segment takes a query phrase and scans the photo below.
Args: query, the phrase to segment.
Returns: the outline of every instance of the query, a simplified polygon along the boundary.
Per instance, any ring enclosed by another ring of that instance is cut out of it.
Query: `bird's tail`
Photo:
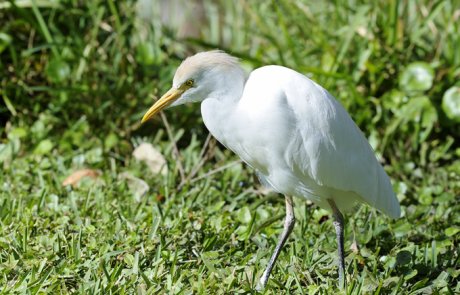
[[[401,215],[401,211],[399,202],[395,194],[389,178],[384,169],[380,166],[378,170],[379,189],[378,190],[379,193],[375,203],[375,207],[390,217],[395,218],[399,218]]]

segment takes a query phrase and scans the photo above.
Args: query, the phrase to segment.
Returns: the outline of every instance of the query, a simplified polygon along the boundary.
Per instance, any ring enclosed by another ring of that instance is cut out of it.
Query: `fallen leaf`
[[[164,202],[165,198],[165,196],[161,194],[157,194],[159,195],[156,195],[156,198],[157,202],[161,202],[160,203]]]
[[[357,254],[359,253],[359,248],[357,243],[355,239],[350,246],[350,250],[354,253]]]
[[[89,177],[95,179],[100,176],[101,173],[99,171],[91,169],[82,169],[74,172],[65,179],[62,183],[63,186],[67,186],[70,185],[74,187],[80,182],[82,178]]]
[[[135,176],[128,172],[124,172],[118,175],[118,179],[126,181],[129,189],[133,194],[136,201],[140,203],[142,197],[147,193],[150,188],[147,183],[143,180]]]
[[[148,143],[141,143],[133,152],[134,158],[145,163],[153,174],[166,174],[167,172],[166,160],[160,152],[154,148],[152,144]]]

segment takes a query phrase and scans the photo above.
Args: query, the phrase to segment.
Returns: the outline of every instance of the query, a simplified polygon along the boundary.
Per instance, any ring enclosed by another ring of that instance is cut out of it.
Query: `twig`
[[[233,166],[242,162],[241,160],[236,160],[225,165],[212,170],[201,176],[194,178],[190,180],[190,183],[193,183],[200,180],[204,178],[206,178],[212,175],[222,171]]]
[[[209,145],[211,138],[212,137],[210,133],[209,133],[201,150],[199,156],[199,158],[203,158],[204,155],[207,147]]]
[[[176,167],[178,168],[181,179],[181,183],[184,182],[185,178],[185,174],[184,169],[182,165],[180,153],[178,148],[174,137],[172,133],[172,131],[166,117],[163,112],[160,112],[160,115],[167,132],[168,136],[170,139],[172,143],[173,153],[173,157],[176,163]]]
[[[199,155],[199,159],[200,159],[199,163],[195,165],[192,169],[192,170],[183,181],[179,184],[178,189],[180,190],[186,183],[188,181],[194,177],[202,166],[203,166],[207,159],[209,158],[207,154],[205,154],[207,148],[210,142],[211,138],[211,134],[208,134],[208,135],[202,148]]]
[[[269,218],[255,228],[254,232],[251,234],[255,235],[256,234],[265,228],[278,221],[284,218],[286,214],[284,213],[282,213],[270,218]]]

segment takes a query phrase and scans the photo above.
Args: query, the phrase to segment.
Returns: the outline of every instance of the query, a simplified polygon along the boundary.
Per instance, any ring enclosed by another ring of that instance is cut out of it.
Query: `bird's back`
[[[247,146],[258,146],[255,142],[259,142],[260,149],[245,149],[245,135],[241,136],[241,145],[232,149],[247,162],[261,172],[262,178],[276,190],[282,193],[291,193],[311,199],[321,206],[327,208],[327,198],[333,198],[341,209],[350,208],[357,201],[363,201],[393,217],[400,217],[400,207],[391,185],[389,178],[377,160],[372,149],[365,137],[339,102],[323,88],[305,76],[290,69],[278,66],[266,66],[252,72],[246,83],[244,92],[239,104],[240,112],[245,114],[247,118],[245,129],[255,131],[247,134],[257,134]]]

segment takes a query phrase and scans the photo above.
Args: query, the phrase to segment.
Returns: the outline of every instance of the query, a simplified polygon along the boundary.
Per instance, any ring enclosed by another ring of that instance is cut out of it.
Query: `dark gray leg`
[[[342,213],[340,212],[335,203],[332,199],[328,199],[328,202],[333,212],[334,219],[335,219],[333,223],[335,228],[336,232],[338,247],[338,253],[339,281],[339,289],[346,289],[345,267],[344,258],[344,221]]]
[[[279,238],[278,243],[272,255],[267,267],[262,276],[257,287],[257,290],[261,290],[264,289],[268,281],[270,274],[275,263],[280,253],[282,248],[293,229],[295,224],[295,218],[293,208],[293,202],[292,197],[285,196],[286,206],[286,214],[283,232]]]

